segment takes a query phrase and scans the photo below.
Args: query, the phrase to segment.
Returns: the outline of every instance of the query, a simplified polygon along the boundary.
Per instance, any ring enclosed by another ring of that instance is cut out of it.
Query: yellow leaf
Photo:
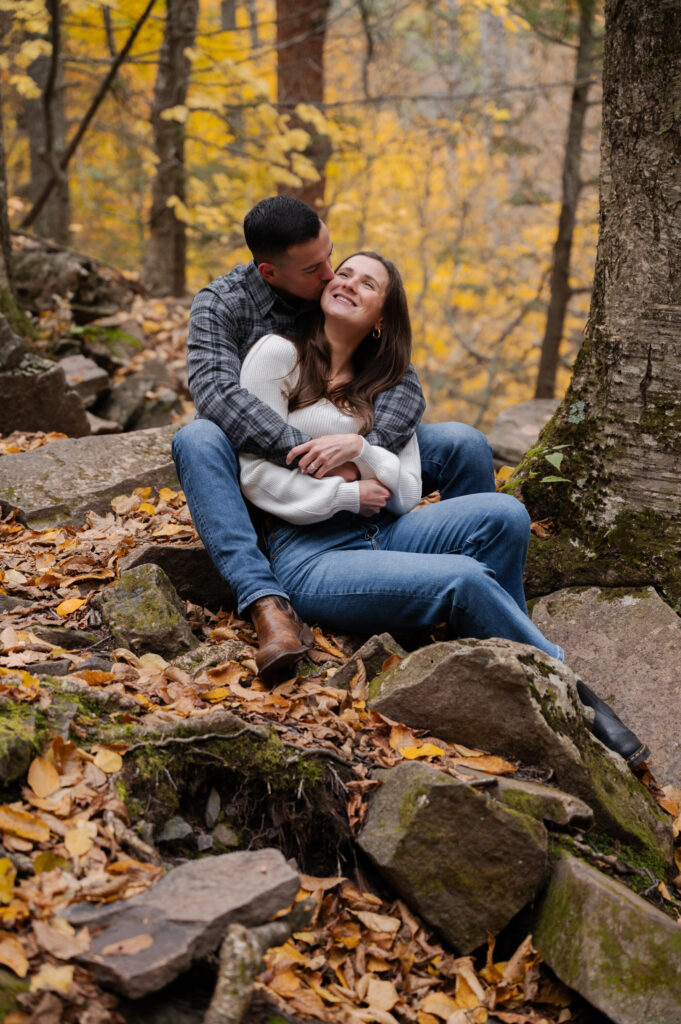
[[[43,989],[48,989],[62,993],[66,993],[72,983],[74,970],[73,965],[67,965],[58,967],[50,964],[43,964],[38,973],[31,978],[30,991],[34,992]]]
[[[208,692],[205,696],[206,700],[212,703],[215,703],[231,697],[231,691],[229,687],[216,687]]]
[[[15,878],[17,873],[16,869],[8,858],[4,857],[0,859],[0,903],[5,904],[9,904],[13,897],[13,891]]]
[[[33,815],[8,805],[0,805],[0,830],[33,842],[44,842],[49,839],[50,831],[46,823],[39,818]]]
[[[81,607],[86,603],[84,599],[76,598],[71,598],[60,603],[55,610],[60,617],[66,617]]]
[[[451,763],[478,769],[489,774],[506,774],[515,772],[517,768],[501,757],[489,756],[469,758],[453,758]]]
[[[145,653],[139,659],[141,664],[146,668],[150,668],[160,672],[168,667],[168,662],[160,655],[152,653]]]
[[[421,1008],[424,1012],[446,1020],[458,1009],[457,1004],[452,998],[441,992],[430,992],[424,999]]]
[[[385,1011],[390,1011],[396,1004],[400,998],[393,983],[388,981],[373,978],[369,980],[364,1001],[373,1009]]]
[[[175,498],[180,492],[173,491],[172,489],[166,487],[162,487],[159,492],[159,499],[165,502],[167,502]]]
[[[146,513],[150,515],[154,515],[156,511],[154,505],[148,502],[143,502],[139,507],[137,511]]]
[[[53,763],[41,757],[36,757],[31,763],[28,774],[28,783],[31,788],[38,798],[46,798],[55,792],[60,787],[60,782],[59,775]]]
[[[432,744],[425,743],[418,747],[413,746],[401,748],[399,752],[401,753],[403,757],[410,760],[428,757],[440,756],[445,753],[443,749]]]
[[[45,871],[50,871],[56,868],[62,868],[67,867],[69,862],[63,857],[49,850],[40,853],[33,862],[33,868],[35,875]]]
[[[0,963],[8,967],[21,978],[25,977],[27,973],[29,964],[23,946],[18,938],[8,933],[0,933]]]
[[[92,847],[94,837],[97,831],[96,822],[79,822],[76,827],[69,829],[64,839],[64,844],[71,857],[82,856],[88,853]]]
[[[186,122],[189,112],[189,107],[182,105],[177,105],[163,110],[160,115],[161,119],[166,120],[174,120],[182,123]]]
[[[119,772],[123,766],[123,761],[121,756],[117,751],[104,747],[100,747],[97,752],[94,761],[95,765],[107,774],[113,774]]]

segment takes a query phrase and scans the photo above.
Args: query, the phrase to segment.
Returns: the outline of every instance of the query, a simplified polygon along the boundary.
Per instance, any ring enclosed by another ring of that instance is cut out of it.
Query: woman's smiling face
[[[325,316],[351,323],[367,333],[375,327],[381,325],[381,316],[389,279],[388,271],[381,262],[365,255],[358,254],[350,257],[339,266],[332,281],[327,284],[321,298],[321,306]]]

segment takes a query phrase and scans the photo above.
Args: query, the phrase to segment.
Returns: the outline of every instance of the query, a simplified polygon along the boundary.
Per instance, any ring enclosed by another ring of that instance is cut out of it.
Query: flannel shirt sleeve
[[[413,367],[411,365],[401,380],[391,388],[380,395],[375,403],[374,426],[366,438],[367,443],[379,446],[397,454],[402,450],[413,435],[425,409],[425,401],[419,380]]]
[[[209,285],[200,291],[193,302],[190,319],[187,357],[188,381],[198,416],[211,420],[221,427],[237,450],[252,453],[285,467],[289,450],[310,438],[288,424],[269,406],[240,385],[241,360],[239,354],[239,340],[249,335],[249,325],[244,320],[238,301],[227,294],[220,295]]]

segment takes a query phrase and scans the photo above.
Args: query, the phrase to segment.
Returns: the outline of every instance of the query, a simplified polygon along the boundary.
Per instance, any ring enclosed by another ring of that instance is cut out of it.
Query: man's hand
[[[363,438],[356,434],[332,434],[313,439],[291,449],[288,454],[286,459],[288,466],[299,457],[298,468],[302,472],[320,479],[329,474],[329,471],[338,467],[359,455],[363,446]]]
[[[360,503],[359,514],[369,518],[374,515],[384,508],[391,495],[391,491],[384,485],[375,479],[359,480]]]

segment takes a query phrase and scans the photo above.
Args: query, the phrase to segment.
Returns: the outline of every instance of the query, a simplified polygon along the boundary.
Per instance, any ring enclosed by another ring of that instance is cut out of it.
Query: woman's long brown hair
[[[361,255],[380,262],[388,271],[388,282],[382,313],[383,325],[380,338],[374,338],[371,331],[365,336],[353,356],[354,377],[351,381],[329,388],[330,352],[323,328],[324,316],[320,309],[292,338],[298,350],[298,381],[289,397],[289,409],[304,408],[325,397],[337,406],[356,415],[362,421],[358,432],[364,436],[372,430],[374,419],[374,403],[379,394],[391,388],[403,377],[409,366],[411,355],[411,328],[406,295],[400,275],[394,264],[373,251],[362,251],[352,255]]]

